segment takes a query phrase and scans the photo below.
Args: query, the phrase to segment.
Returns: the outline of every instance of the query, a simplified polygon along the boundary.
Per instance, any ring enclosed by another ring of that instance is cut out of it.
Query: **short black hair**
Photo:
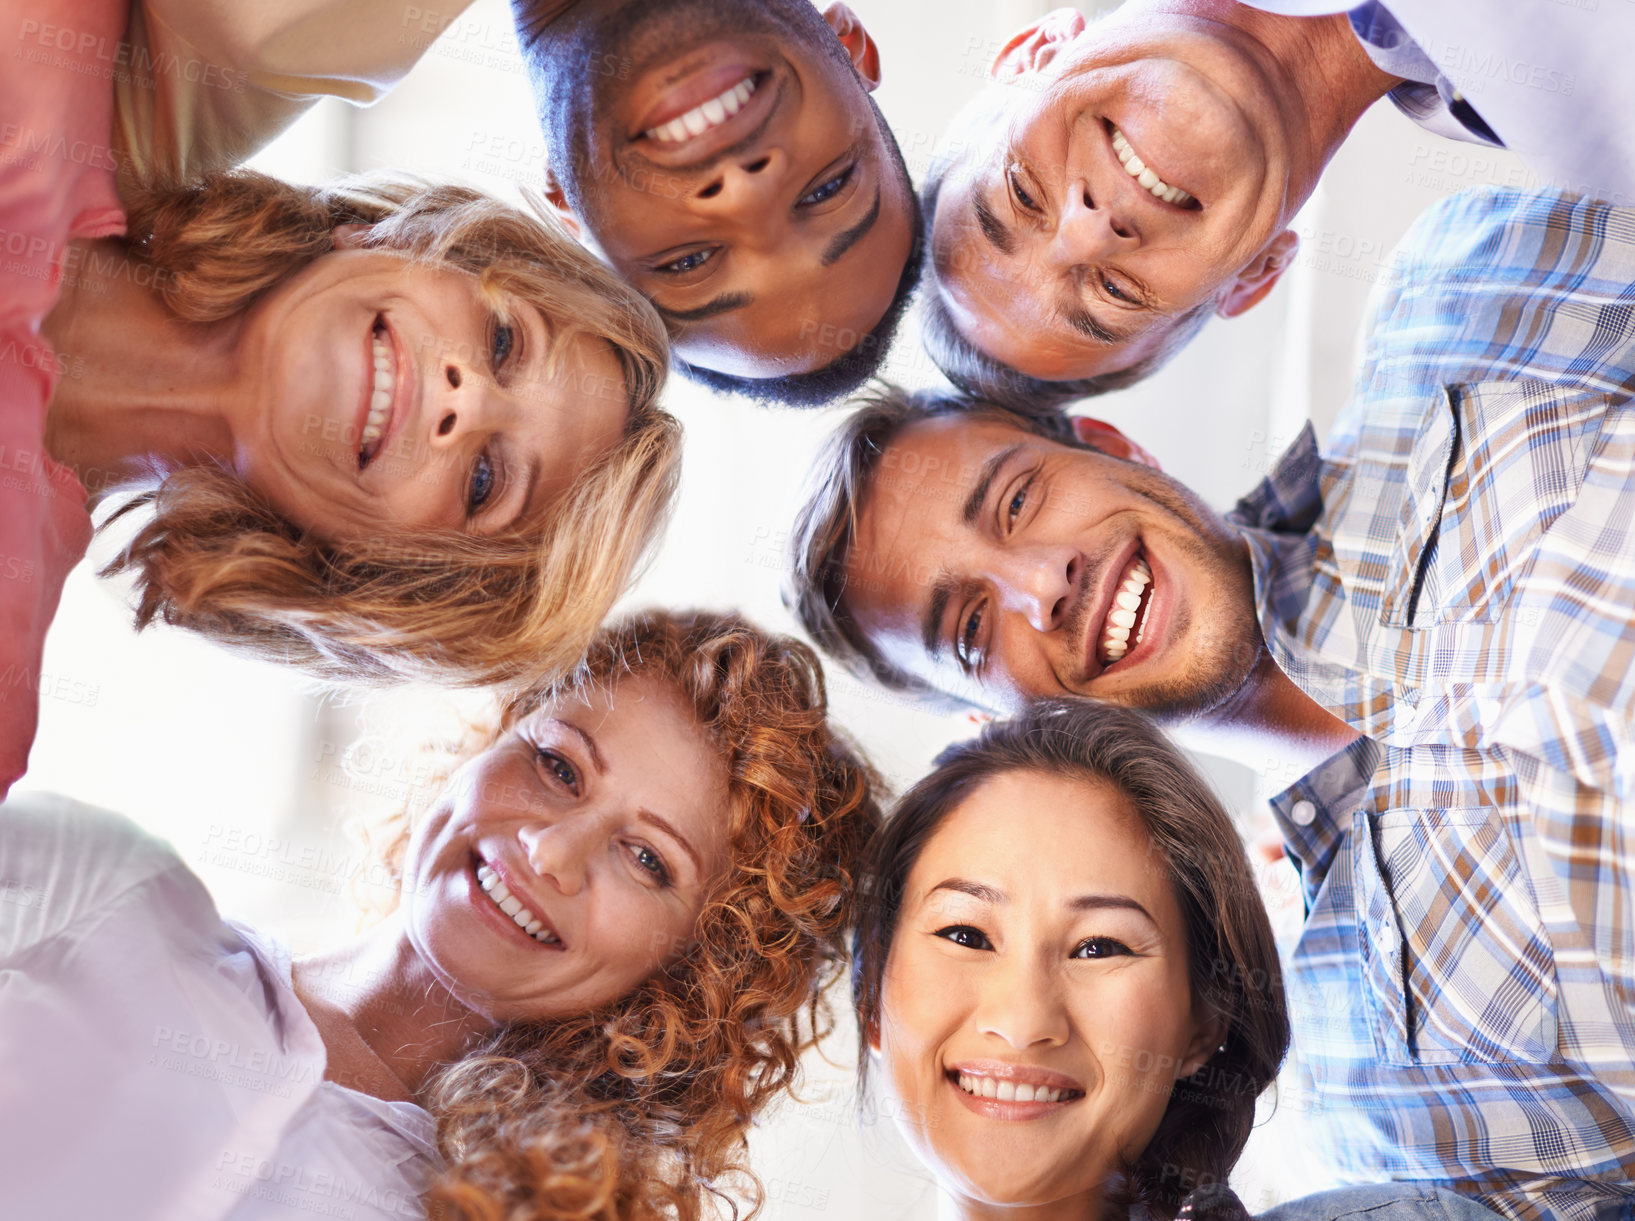
[[[924,233],[920,204],[895,135],[871,95],[867,99],[892,154],[896,174],[911,207],[912,245],[890,304],[879,321],[857,344],[829,363],[811,371],[768,378],[747,378],[697,366],[673,356],[673,367],[685,377],[715,390],[741,395],[765,405],[804,408],[822,406],[854,392],[879,371],[917,286],[923,265]]]

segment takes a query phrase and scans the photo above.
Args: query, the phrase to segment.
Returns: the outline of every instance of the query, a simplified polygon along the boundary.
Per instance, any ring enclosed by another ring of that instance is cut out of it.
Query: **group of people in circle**
[[[0,361],[0,546],[32,575],[0,592],[0,661],[37,679],[0,690],[0,786],[26,779],[43,644],[65,580],[100,528],[119,538],[104,572],[133,579],[136,625],[169,624],[336,684],[422,681],[487,690],[494,713],[449,761],[435,800],[397,823],[379,850],[402,886],[395,906],[353,939],[309,957],[225,916],[173,849],[116,815],[20,790],[0,812],[0,883],[39,898],[0,914],[0,1099],[32,1120],[0,1140],[0,1196],[24,1216],[260,1217],[291,1208],[263,1166],[347,1185],[358,1215],[690,1219],[758,1193],[744,1137],[831,1025],[840,976],[849,974],[864,1088],[890,1092],[909,1142],[961,1217],[1248,1218],[1226,1183],[1292,1037],[1277,948],[1234,817],[1147,715],[1265,721],[1291,699],[1246,603],[1256,587],[1239,537],[1119,432],[1061,407],[1150,373],[1205,322],[1262,301],[1294,256],[1289,221],[1361,108],[1414,82],[1373,57],[1356,15],[1288,16],[1233,4],[1134,2],[1093,26],[1066,9],[1031,24],[998,50],[995,87],[961,121],[973,135],[917,189],[872,94],[883,56],[854,12],[795,0],[513,0],[513,15],[549,150],[536,209],[398,173],[299,187],[239,166],[321,95],[371,101],[413,66],[398,10],[341,0],[239,7],[217,0],[6,0],[5,115],[32,153],[0,162],[0,225],[29,239],[4,272]],[[853,398],[877,375],[915,293],[926,299],[926,343],[956,391],[914,396],[883,385],[839,427],[794,532],[788,601],[818,646],[872,682],[1015,714],[951,749],[888,811],[880,779],[829,714],[818,651],[722,610],[608,614],[660,540],[678,485],[682,430],[660,403],[670,373],[774,406],[816,407]],[[1379,1181],[1274,1209],[1269,1219],[1551,1217],[1487,1164],[1443,1176],[1384,1160],[1350,1176]],[[1635,1165],[1626,1087],[1610,1083],[1602,1155],[1553,1172],[1615,1185],[1586,1210],[1627,1203],[1608,1167]],[[921,481],[879,482],[880,456],[912,443],[970,482],[954,503]],[[1358,749],[1355,724],[1312,713],[1290,754],[1311,764]],[[110,41],[153,70],[90,80],[67,60]],[[1055,513],[1100,533],[1095,545],[1031,541]]]

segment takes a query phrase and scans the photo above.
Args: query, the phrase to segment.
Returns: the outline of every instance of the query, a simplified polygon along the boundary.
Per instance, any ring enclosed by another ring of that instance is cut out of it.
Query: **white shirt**
[[[1443,106],[1426,105],[1439,91],[1445,104],[1456,91],[1506,145],[1548,184],[1625,206],[1635,206],[1635,78],[1628,61],[1635,44],[1635,3],[1621,0],[1389,0],[1377,5],[1350,0],[1244,0],[1252,7],[1297,18],[1350,11],[1354,28],[1368,23],[1371,8],[1384,8],[1409,41],[1383,47],[1359,35],[1359,41],[1381,68],[1435,91],[1409,88],[1398,100],[1403,109],[1439,135],[1457,134]]]
[[[432,1117],[414,1104],[385,1102],[323,1080],[327,1056],[319,1033],[292,988],[288,950],[276,940],[221,917],[204,886],[172,849],[123,818],[58,797],[27,794],[0,805],[0,1109],[6,1133],[0,1144],[0,1216],[24,1218],[152,1218],[156,1221],[250,1221],[330,1216],[365,1221],[424,1216],[419,1198],[440,1166]]]

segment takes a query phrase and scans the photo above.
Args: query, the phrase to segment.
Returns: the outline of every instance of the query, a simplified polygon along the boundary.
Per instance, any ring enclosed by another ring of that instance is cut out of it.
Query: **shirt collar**
[[[1248,549],[1254,584],[1254,596],[1263,632],[1280,665],[1287,663],[1278,625],[1292,629],[1305,605],[1310,590],[1316,547],[1314,528],[1323,514],[1322,476],[1323,464],[1312,425],[1307,421],[1292,444],[1279,456],[1266,478],[1228,513],[1225,519],[1238,530]]]
[[[1311,878],[1318,885],[1328,876],[1333,856],[1351,825],[1351,815],[1363,805],[1384,752],[1378,741],[1362,735],[1273,798],[1270,804],[1288,853],[1301,874],[1308,911],[1316,898]]]

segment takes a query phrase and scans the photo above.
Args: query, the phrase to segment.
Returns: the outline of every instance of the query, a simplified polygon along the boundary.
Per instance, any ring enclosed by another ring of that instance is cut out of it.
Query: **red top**
[[[125,222],[114,188],[116,161],[110,143],[114,73],[129,69],[119,51],[128,5],[108,0],[0,0],[0,234],[0,798],[23,773],[36,727],[42,646],[68,573],[85,553],[91,533],[85,490],[74,474],[44,453],[45,411],[60,375],[72,375],[72,359],[59,357],[39,333],[40,323],[58,298],[70,241],[122,234]]]

